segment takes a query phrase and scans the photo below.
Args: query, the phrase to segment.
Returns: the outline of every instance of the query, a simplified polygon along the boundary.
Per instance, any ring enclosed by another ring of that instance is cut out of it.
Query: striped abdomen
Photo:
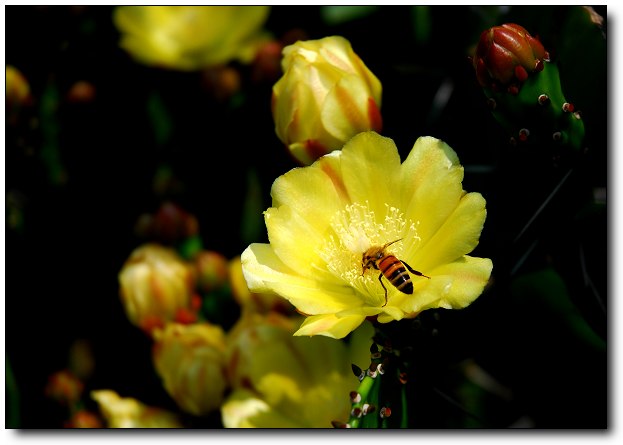
[[[413,285],[409,274],[401,261],[392,255],[387,255],[377,262],[378,268],[388,281],[400,291],[406,294],[413,294]]]

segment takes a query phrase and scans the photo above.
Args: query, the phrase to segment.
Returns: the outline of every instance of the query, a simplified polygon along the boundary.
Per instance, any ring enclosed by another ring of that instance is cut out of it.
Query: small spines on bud
[[[351,428],[350,424],[340,421],[334,420],[330,422],[332,423],[333,428],[340,429]]]
[[[566,113],[573,112],[575,108],[573,104],[568,102],[564,102],[562,106],[562,111]]]
[[[363,414],[362,409],[361,407],[355,407],[351,410],[350,415],[352,417],[357,418],[361,418]]]
[[[385,372],[385,370],[382,363],[377,366],[377,372],[381,375],[383,375]]]
[[[408,382],[408,376],[406,372],[401,372],[398,378],[400,383],[404,385],[405,384]]]
[[[375,405],[371,405],[366,403],[362,407],[362,413],[364,416],[369,414],[373,413],[376,409]]]
[[[366,373],[367,375],[368,376],[372,378],[376,378],[378,371],[377,370],[378,366],[376,363],[372,363],[368,369]]]
[[[362,399],[361,394],[356,391],[351,391],[350,394],[350,400],[352,404],[358,403],[361,402]]]
[[[530,132],[527,128],[523,128],[519,130],[518,135],[519,139],[521,142],[525,142],[528,138],[530,136]]]
[[[492,98],[488,98],[486,104],[487,102],[487,105],[490,110],[494,110],[497,108],[497,104],[496,100]]]
[[[351,364],[351,368],[354,374],[359,380],[361,382],[365,376],[365,372],[359,367],[355,364]]]
[[[538,96],[538,104],[542,106],[548,105],[550,103],[550,99],[548,95],[546,94],[542,94]]]
[[[389,418],[391,415],[391,409],[388,407],[382,407],[379,412],[380,417],[383,418]]]

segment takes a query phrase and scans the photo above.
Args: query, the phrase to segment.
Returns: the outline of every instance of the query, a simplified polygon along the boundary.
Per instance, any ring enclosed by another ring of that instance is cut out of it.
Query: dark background
[[[493,285],[468,309],[450,314],[440,310],[434,326],[439,335],[422,354],[422,380],[446,394],[457,387],[453,372],[460,361],[471,357],[512,392],[512,399],[491,401],[479,393],[475,408],[457,407],[436,392],[424,389],[415,399],[416,428],[506,428],[521,419],[536,428],[603,428],[607,426],[607,215],[605,203],[594,203],[593,192],[607,187],[607,78],[605,26],[570,27],[580,12],[578,7],[375,7],[363,10],[362,16],[335,24],[321,7],[274,6],[265,28],[282,41],[294,30],[311,39],[337,34],[349,38],[355,51],[383,83],[383,134],[394,139],[404,159],[418,136],[429,135],[445,140],[458,154],[465,169],[464,189],[481,192],[488,202],[488,217],[479,246],[472,255],[493,258]],[[118,295],[117,275],[132,250],[142,242],[133,229],[141,213],[154,212],[164,200],[172,200],[197,217],[205,247],[233,258],[252,241],[266,242],[264,230],[245,232],[243,221],[262,222],[260,213],[246,214],[242,204],[250,190],[261,198],[261,210],[269,207],[272,180],[296,165],[275,135],[269,102],[274,79],[253,82],[250,67],[232,64],[241,73],[242,87],[234,102],[215,101],[200,72],[177,72],[140,65],[119,47],[110,7],[48,7],[6,6],[6,63],[17,67],[29,81],[35,101],[15,125],[7,125],[6,168],[7,214],[17,212],[23,223],[6,228],[6,355],[19,390],[19,428],[60,428],[67,415],[42,393],[50,374],[67,366],[69,346],[77,339],[87,339],[92,346],[96,367],[86,389],[108,388],[150,404],[176,410],[152,370],[150,341],[126,320]],[[513,21],[539,36],[560,67],[565,96],[584,111],[587,154],[565,156],[556,163],[547,142],[523,149],[509,146],[508,137],[488,110],[467,58],[482,29]],[[515,237],[572,166],[575,171],[517,243]],[[68,100],[68,90],[80,79],[90,82],[97,92],[91,101],[78,103]],[[174,186],[155,188],[156,171],[172,171]],[[447,101],[434,100],[441,85],[449,87]],[[551,282],[561,277],[562,290]],[[605,18],[605,6],[594,8]],[[53,113],[42,109],[51,102]]]

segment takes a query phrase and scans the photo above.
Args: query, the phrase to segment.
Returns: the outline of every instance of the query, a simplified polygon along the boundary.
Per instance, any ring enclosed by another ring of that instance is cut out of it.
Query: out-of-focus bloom
[[[203,291],[207,293],[211,292],[220,288],[228,282],[229,268],[229,262],[225,256],[218,252],[205,250],[198,253],[195,259],[195,263],[197,270],[198,287]]]
[[[82,339],[76,339],[71,345],[69,351],[69,369],[79,378],[83,380],[88,379],[93,373],[95,367],[95,363],[91,345],[88,340]]]
[[[95,390],[91,392],[91,398],[97,402],[109,428],[181,428],[182,425],[176,415],[164,409],[148,406],[133,398],[122,398],[115,391],[109,390]]]
[[[6,102],[9,108],[17,107],[29,104],[32,100],[29,83],[23,74],[18,69],[11,65],[7,65],[5,70]]]
[[[466,255],[477,246],[486,215],[485,201],[479,193],[467,193],[462,189],[463,169],[455,152],[446,143],[431,137],[420,137],[402,165],[394,141],[368,131],[352,138],[342,150],[330,153],[308,167],[294,169],[277,179],[270,190],[274,205],[264,213],[270,244],[251,244],[241,256],[244,275],[251,292],[274,292],[289,300],[307,318],[295,335],[321,335],[342,338],[361,324],[366,317],[376,316],[381,323],[413,317],[428,308],[464,308],[482,293],[492,271],[492,261]],[[397,240],[386,251],[430,278],[410,274],[413,287],[412,294],[402,293],[375,269],[364,271],[362,256],[371,246],[380,246]]]
[[[136,233],[142,237],[163,243],[170,244],[177,243],[195,235],[199,232],[199,225],[196,217],[179,206],[171,202],[163,202],[155,214],[145,214],[141,216],[137,222],[135,229]]]
[[[179,314],[186,315],[192,308],[192,299],[195,286],[195,276],[193,267],[182,260],[174,250],[154,244],[145,244],[134,250],[119,273],[120,294],[127,316],[132,323],[148,332],[155,327],[162,327],[166,322],[176,320]]]
[[[51,375],[48,380],[45,390],[46,396],[51,398],[66,406],[70,406],[76,403],[80,400],[84,387],[84,383],[68,370],[62,370]]]
[[[277,136],[287,146],[294,157],[302,163],[308,165],[319,157],[334,150],[339,149],[352,137],[358,133],[370,130],[381,131],[382,121],[380,112],[382,88],[381,83],[354,52],[348,40],[338,36],[331,36],[319,40],[299,41],[284,48],[282,64],[284,74],[273,87],[272,108]]]
[[[233,297],[242,309],[242,313],[251,312],[266,313],[274,311],[286,314],[293,311],[293,307],[291,304],[279,296],[273,293],[258,293],[250,292],[243,274],[241,260],[239,256],[232,259],[229,264],[230,272],[230,283],[232,290]]]
[[[69,90],[67,94],[67,100],[72,103],[89,103],[93,101],[96,96],[96,89],[92,82],[81,80],[73,84]]]
[[[265,317],[256,313],[243,317],[228,335],[228,370],[232,391],[220,409],[224,426],[228,428],[330,428],[333,420],[346,421],[351,406],[348,396],[349,392],[357,388],[359,381],[352,373],[351,363],[366,367],[369,363],[371,338],[373,333],[372,325],[366,324],[359,332],[367,341],[352,341],[358,346],[357,350],[348,349],[344,343],[321,337],[311,338],[291,336],[297,323],[274,312]]]
[[[236,60],[247,63],[252,60],[257,49],[266,38],[260,33],[270,10],[269,6],[119,6],[114,13],[114,21],[122,36],[120,46],[140,62],[149,65],[182,70],[196,70]]]
[[[521,85],[531,73],[543,71],[545,61],[549,61],[549,54],[538,39],[533,37],[522,27],[516,24],[510,23],[493,27],[482,32],[472,61],[476,72],[477,78],[481,86],[501,91],[505,89],[516,95]]]
[[[65,428],[104,428],[101,420],[96,414],[89,411],[83,410],[78,410],[64,425]]]
[[[220,327],[206,323],[187,325],[183,325],[171,323],[166,326],[164,330],[159,330],[154,333],[155,342],[153,352],[154,365],[163,382],[164,387],[181,409],[189,413],[199,416],[208,414],[220,406],[226,386],[224,370],[225,354],[225,334]]]

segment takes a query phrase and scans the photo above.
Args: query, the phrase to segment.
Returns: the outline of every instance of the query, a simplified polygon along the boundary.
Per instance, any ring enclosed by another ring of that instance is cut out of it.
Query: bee
[[[385,251],[390,245],[402,240],[402,238],[397,240],[389,242],[381,246],[372,246],[365,251],[362,256],[362,266],[363,270],[362,277],[368,269],[372,268],[380,271],[379,280],[385,292],[385,303],[383,307],[387,305],[387,289],[383,283],[382,279],[383,275],[398,290],[406,294],[413,294],[413,283],[407,269],[414,275],[424,277],[429,279],[431,278],[412,268],[404,261]]]

